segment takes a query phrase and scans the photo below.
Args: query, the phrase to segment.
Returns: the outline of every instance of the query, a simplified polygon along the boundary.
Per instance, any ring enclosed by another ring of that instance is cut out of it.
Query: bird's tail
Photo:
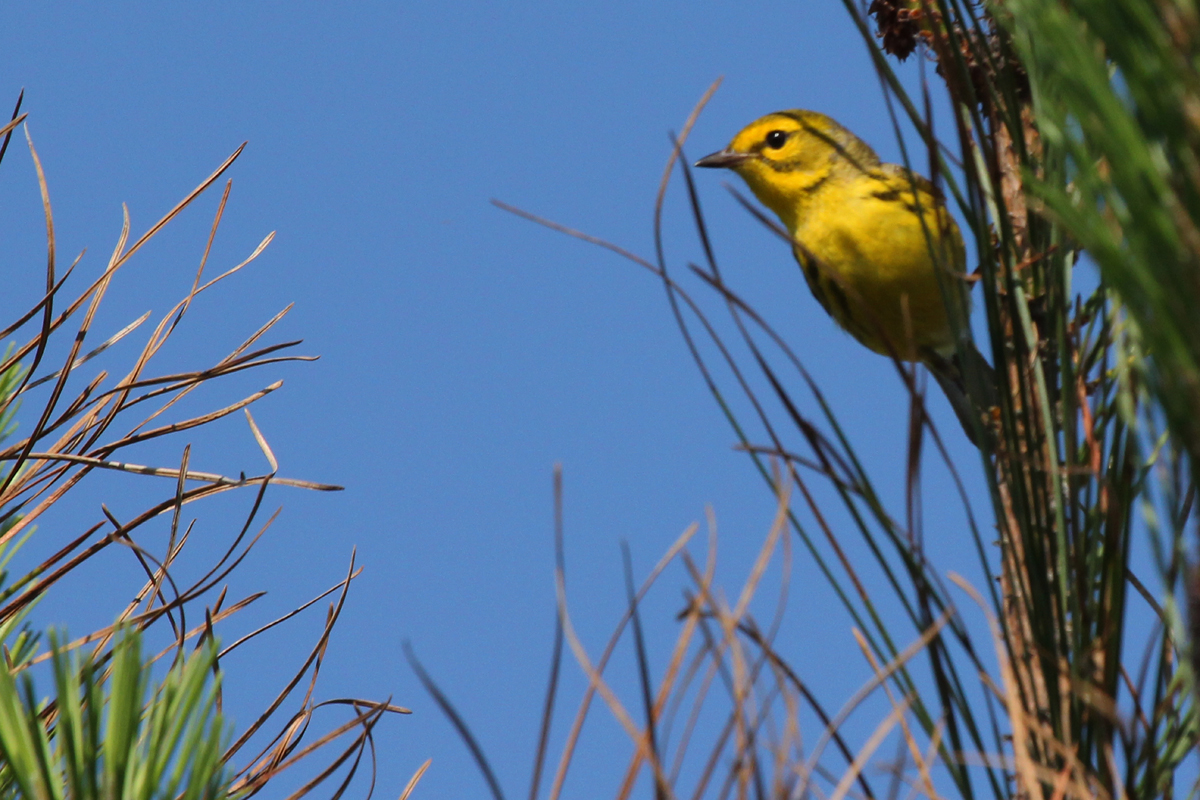
[[[946,396],[969,440],[979,448],[981,436],[987,437],[991,428],[985,421],[991,410],[998,402],[994,369],[973,344],[962,359],[957,353],[949,358],[933,353],[922,359]],[[967,379],[970,375],[973,392],[967,392]]]

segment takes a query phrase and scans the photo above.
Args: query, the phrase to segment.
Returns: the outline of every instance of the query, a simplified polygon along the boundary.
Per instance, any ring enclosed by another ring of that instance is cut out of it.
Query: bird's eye
[[[773,130],[766,135],[765,141],[768,147],[775,149],[781,148],[787,140],[788,135],[785,131],[779,130]]]

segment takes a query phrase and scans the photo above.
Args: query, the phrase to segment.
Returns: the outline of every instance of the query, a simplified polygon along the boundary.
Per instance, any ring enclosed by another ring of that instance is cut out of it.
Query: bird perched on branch
[[[962,237],[939,192],[928,180],[900,166],[883,163],[868,145],[828,116],[811,111],[795,110],[772,113],[755,121],[738,133],[728,147],[696,161],[696,167],[732,169],[745,181],[758,199],[777,215],[793,241],[793,251],[814,297],[836,322],[870,350],[899,359],[925,363],[943,389],[972,442],[978,422],[967,397],[955,342],[954,323],[965,327],[969,314],[969,295],[964,273],[965,253]],[[972,359],[981,370],[991,370],[972,346]]]

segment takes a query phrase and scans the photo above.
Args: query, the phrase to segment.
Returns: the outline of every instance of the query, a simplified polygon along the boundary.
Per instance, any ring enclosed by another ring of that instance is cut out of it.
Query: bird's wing
[[[932,182],[920,175],[900,165],[884,163],[880,165],[875,176],[882,184],[877,191],[877,195],[884,199],[901,199],[910,205],[914,205],[912,198],[914,187],[918,195],[917,201],[926,208],[944,203],[943,194]]]

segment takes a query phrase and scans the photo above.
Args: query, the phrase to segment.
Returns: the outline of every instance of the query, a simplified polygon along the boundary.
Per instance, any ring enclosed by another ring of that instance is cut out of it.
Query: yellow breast
[[[812,292],[834,319],[872,351],[918,361],[922,350],[945,352],[953,348],[953,337],[942,292],[960,294],[965,250],[957,226],[933,196],[920,191],[914,203],[912,192],[896,189],[894,182],[872,181],[870,186],[829,187],[829,194],[797,216],[791,232],[796,241],[795,252]],[[945,270],[945,287],[939,284],[937,269]]]

